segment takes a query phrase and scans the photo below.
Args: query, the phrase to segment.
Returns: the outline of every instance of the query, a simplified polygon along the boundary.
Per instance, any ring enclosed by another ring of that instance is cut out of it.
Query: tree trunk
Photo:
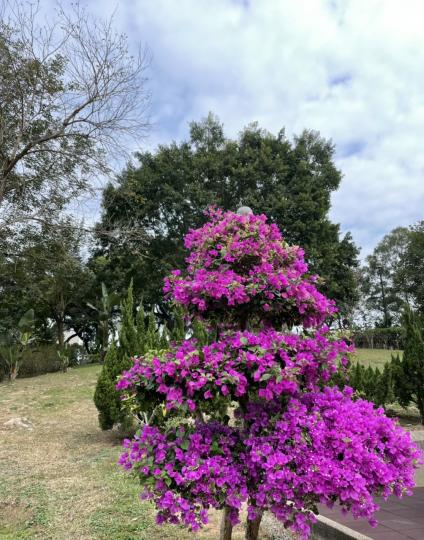
[[[262,517],[262,513],[260,513],[258,517],[254,520],[249,520],[248,518],[246,525],[246,530],[245,539],[248,540],[257,540],[258,538],[260,525]]]
[[[57,326],[57,330],[58,344],[60,349],[62,350],[64,346],[64,324],[63,319],[59,316],[56,321]]]
[[[232,525],[230,521],[230,507],[226,506],[225,506],[222,512],[221,524],[220,531],[220,540],[231,540],[232,538]]]
[[[62,289],[59,294],[59,300],[57,312],[57,316],[56,320],[58,337],[58,342],[60,350],[63,350],[64,346],[64,341],[65,341],[64,337],[65,315],[65,301]]]
[[[18,375],[18,365],[13,365],[9,373],[9,379],[11,382],[15,381]]]

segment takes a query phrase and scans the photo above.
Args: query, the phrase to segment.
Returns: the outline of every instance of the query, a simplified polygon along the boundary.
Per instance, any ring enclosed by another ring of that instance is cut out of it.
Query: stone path
[[[392,497],[387,501],[380,501],[381,510],[375,516],[379,523],[377,527],[373,529],[365,520],[356,520],[349,514],[345,516],[336,507],[329,509],[324,507],[320,508],[320,513],[329,518],[369,537],[375,540],[424,540],[424,487],[419,487],[414,489],[413,496],[400,499]]]

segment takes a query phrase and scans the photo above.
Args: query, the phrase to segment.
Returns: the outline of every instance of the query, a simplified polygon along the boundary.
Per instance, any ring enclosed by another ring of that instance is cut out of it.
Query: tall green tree
[[[356,283],[353,270],[357,264],[357,251],[349,234],[341,237],[339,226],[330,221],[329,214],[332,193],[339,187],[341,176],[334,163],[334,146],[315,132],[306,131],[289,142],[282,129],[276,136],[253,124],[245,128],[236,140],[225,138],[222,124],[211,114],[205,120],[190,124],[190,137],[187,141],[160,146],[155,152],[137,154],[138,164],[127,167],[118,178],[116,185],[108,185],[103,194],[103,214],[98,230],[109,234],[98,234],[98,246],[91,263],[100,269],[98,279],[121,291],[132,277],[137,294],[142,292],[147,303],[161,305],[162,278],[172,269],[183,266],[185,255],[182,238],[189,228],[198,226],[205,221],[204,210],[211,204],[234,210],[242,204],[250,206],[255,213],[264,213],[281,228],[288,242],[304,245],[311,270],[323,276],[322,290],[337,301],[345,315],[349,313],[356,299]]]
[[[146,353],[149,349],[159,349],[162,345],[160,336],[154,316],[146,317],[142,304],[135,310],[133,294],[133,285],[131,281],[126,298],[122,303],[121,307],[119,336],[117,342],[113,341],[107,351],[102,369],[97,382],[94,397],[94,402],[98,410],[99,423],[102,430],[112,429],[116,424],[121,425],[124,429],[130,426],[132,420],[122,405],[119,394],[115,388],[118,376],[125,370],[129,369],[132,364],[132,357]]]
[[[407,271],[409,264],[409,245],[411,238],[411,231],[405,227],[397,227],[384,237],[375,248],[372,254],[367,257],[361,273],[361,292],[363,296],[365,307],[376,315],[375,322],[380,326],[389,327],[395,324],[400,324],[404,304],[410,304],[414,297]]]
[[[21,246],[15,246],[16,252],[6,254],[0,267],[4,280],[0,308],[6,320],[2,324],[12,329],[17,323],[17,312],[33,308],[35,313],[35,326],[38,330],[50,321],[55,323],[55,339],[61,349],[66,341],[65,331],[73,329],[73,319],[80,310],[84,308],[88,297],[92,294],[94,277],[83,261],[81,253],[83,234],[77,223],[69,219],[64,219],[52,226],[48,225],[36,226],[20,230]],[[14,302],[19,307],[17,311]]]
[[[424,220],[410,228],[409,241],[406,253],[405,260],[406,287],[406,291],[421,315],[424,316]]]

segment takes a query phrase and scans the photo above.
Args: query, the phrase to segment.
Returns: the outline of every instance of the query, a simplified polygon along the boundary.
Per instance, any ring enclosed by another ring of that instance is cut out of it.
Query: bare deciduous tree
[[[110,173],[110,165],[114,158],[129,155],[128,149],[134,149],[148,126],[147,115],[148,95],[145,75],[149,60],[147,49],[140,49],[136,55],[129,54],[127,37],[116,32],[113,27],[113,18],[103,21],[92,17],[77,4],[68,13],[61,8],[47,21],[43,20],[38,5],[18,4],[3,0],[0,11],[0,225],[6,226],[12,222],[28,220],[32,217],[39,219],[53,215],[74,197],[89,189],[94,175]]]

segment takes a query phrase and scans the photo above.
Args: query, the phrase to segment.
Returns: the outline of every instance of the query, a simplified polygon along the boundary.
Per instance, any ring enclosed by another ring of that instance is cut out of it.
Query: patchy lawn
[[[140,502],[138,495],[140,488],[134,479],[126,476],[116,465],[120,450],[120,439],[117,431],[103,432],[98,428],[96,411],[92,399],[95,384],[100,366],[88,366],[71,370],[66,374],[58,373],[17,380],[12,384],[0,383],[0,539],[15,540],[31,538],[53,539],[174,540],[214,540],[218,537],[219,514],[211,515],[211,524],[196,535],[178,527],[158,527],[154,522],[154,511],[150,503]],[[5,428],[3,423],[14,417],[26,417],[35,425],[33,430]],[[233,537],[238,540],[244,536],[240,526]]]
[[[381,349],[374,349],[358,348],[355,355],[360,362],[366,366],[371,365],[372,367],[376,367],[383,368],[386,362],[390,362],[392,354],[395,355],[399,353],[402,357],[402,351],[395,350]]]

